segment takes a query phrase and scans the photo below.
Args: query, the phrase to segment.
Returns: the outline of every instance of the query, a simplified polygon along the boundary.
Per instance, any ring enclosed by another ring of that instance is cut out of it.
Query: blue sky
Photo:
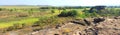
[[[0,0],[0,5],[47,5],[60,6],[89,6],[102,5],[120,5],[120,0]]]

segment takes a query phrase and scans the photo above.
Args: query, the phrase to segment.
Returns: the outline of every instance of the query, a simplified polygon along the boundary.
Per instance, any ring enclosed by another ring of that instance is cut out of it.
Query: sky
[[[116,5],[119,6],[120,4],[120,0],[0,0],[0,5],[46,5],[59,6],[90,6],[103,5],[107,5],[110,6],[108,5],[112,6],[110,5],[114,6]]]

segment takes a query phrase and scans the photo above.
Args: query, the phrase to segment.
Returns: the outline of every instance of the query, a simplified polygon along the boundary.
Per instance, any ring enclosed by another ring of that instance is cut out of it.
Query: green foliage
[[[22,24],[18,23],[17,23],[13,24],[13,25],[15,29],[19,29],[22,28]]]
[[[52,7],[40,7],[40,9],[50,9]]]
[[[32,14],[33,14],[33,11],[30,11],[27,13]]]
[[[15,29],[13,28],[15,27],[11,26],[7,28],[6,31],[11,31]]]
[[[0,8],[0,11],[2,11],[2,8]]]
[[[25,23],[20,24],[22,25],[22,29],[23,28],[27,27],[27,24]]]
[[[75,10],[71,10],[73,11],[70,11],[66,14],[69,16],[75,16],[79,13]]]
[[[57,23],[57,19],[56,18],[58,17],[54,16],[52,17],[40,17],[39,21],[36,21],[33,25],[33,27],[38,26],[42,27],[46,25],[52,24],[56,24]]]
[[[84,18],[87,17],[99,17],[101,12],[96,10],[97,9],[93,9],[91,14],[89,11],[89,10],[84,9],[83,12],[85,13],[80,16]]]
[[[10,31],[23,28],[23,25],[19,23],[14,23],[16,24],[12,24],[14,25],[9,27],[8,26],[7,31]]]
[[[62,17],[64,17],[73,16],[73,17],[77,15],[78,14],[76,10],[67,11],[65,10],[61,12],[62,13],[57,16]]]
[[[51,13],[55,13],[55,11],[53,10],[51,10]]]
[[[108,8],[110,9],[106,8],[108,9],[97,11],[98,10],[94,10],[93,14],[92,12],[93,16],[95,16],[95,17],[99,15],[100,16],[119,16],[120,15],[119,12],[120,14],[120,9]]]
[[[25,23],[19,24],[21,23],[14,23],[13,26],[8,27],[6,30],[6,31],[10,31],[14,30],[21,29],[26,27],[26,24]]]
[[[94,12],[90,15],[93,17],[99,17],[97,13],[95,12]]]
[[[107,12],[106,14],[108,14],[110,16],[120,16],[120,9],[110,8],[112,9],[107,9],[106,13]],[[108,15],[106,15],[106,16],[107,16]]]
[[[65,10],[61,12],[62,13],[57,16],[62,16],[66,17],[67,15],[67,11]]]

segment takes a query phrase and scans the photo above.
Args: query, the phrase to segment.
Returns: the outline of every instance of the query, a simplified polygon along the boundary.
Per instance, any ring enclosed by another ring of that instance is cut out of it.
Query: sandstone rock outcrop
[[[76,20],[66,23],[63,24],[65,25],[60,25],[60,27],[58,23],[58,26],[57,24],[55,28],[48,28],[44,29],[31,32],[28,32],[21,35],[120,35],[120,19],[108,18],[96,18],[88,19],[90,18],[81,20]],[[20,32],[23,33],[21,31],[23,30],[16,32],[12,32],[10,33],[9,31],[9,34],[16,34],[14,33],[20,34]],[[91,25],[93,23],[95,22],[99,24],[93,25]],[[89,25],[90,24],[90,26],[87,26],[87,23]],[[84,26],[85,25],[80,25],[82,24],[81,23],[86,25]],[[92,23],[92,21],[93,21],[93,22]],[[57,28],[56,29],[56,27],[57,27]]]

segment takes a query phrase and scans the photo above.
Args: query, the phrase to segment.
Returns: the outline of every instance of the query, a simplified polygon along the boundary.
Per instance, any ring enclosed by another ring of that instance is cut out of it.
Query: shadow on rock
[[[94,21],[93,21],[95,24],[101,22],[105,21],[105,18],[101,17],[97,18],[94,18]]]

